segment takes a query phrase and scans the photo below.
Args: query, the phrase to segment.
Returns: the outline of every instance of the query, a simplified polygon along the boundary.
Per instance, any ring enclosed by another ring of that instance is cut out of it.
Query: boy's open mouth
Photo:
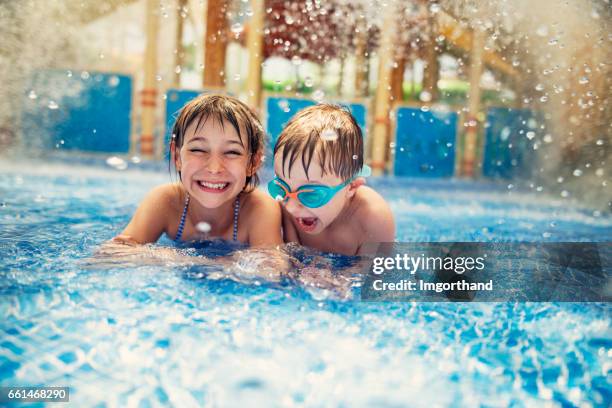
[[[204,192],[220,193],[226,191],[230,184],[231,183],[223,182],[210,182],[199,180],[198,179],[197,183],[201,190],[206,191]]]
[[[299,217],[301,218],[297,218],[298,223],[301,229],[305,231],[306,232],[310,232],[314,230],[316,228],[318,220],[316,217],[303,217],[305,218]]]

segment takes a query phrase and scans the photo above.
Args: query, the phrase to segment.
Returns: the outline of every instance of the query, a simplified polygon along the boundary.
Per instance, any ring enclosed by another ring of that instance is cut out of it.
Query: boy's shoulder
[[[355,207],[354,214],[355,219],[359,224],[362,230],[368,235],[370,239],[375,239],[378,241],[393,240],[395,233],[395,226],[392,212],[390,207],[383,197],[379,193],[367,186],[362,186],[358,188],[354,198],[354,203]]]

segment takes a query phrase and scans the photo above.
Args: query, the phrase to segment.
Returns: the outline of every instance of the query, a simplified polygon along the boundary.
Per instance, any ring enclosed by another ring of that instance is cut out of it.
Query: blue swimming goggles
[[[327,204],[335,195],[339,191],[349,184],[357,177],[366,177],[371,174],[371,170],[368,165],[364,165],[361,171],[357,175],[341,184],[333,187],[315,184],[308,184],[298,187],[295,191],[291,191],[289,185],[283,180],[277,176],[268,183],[268,192],[274,199],[285,202],[290,198],[296,199],[304,206],[308,208],[318,208]]]

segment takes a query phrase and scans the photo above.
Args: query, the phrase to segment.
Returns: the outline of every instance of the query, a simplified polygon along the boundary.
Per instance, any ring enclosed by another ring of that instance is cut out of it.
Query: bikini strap
[[[237,237],[238,235],[238,219],[240,207],[240,200],[239,196],[237,196],[234,205],[234,210],[233,231],[233,241],[238,241]]]
[[[181,239],[184,228],[190,197],[188,193],[186,193],[186,197],[184,206],[180,220],[178,230],[175,239],[177,242]]]
[[[180,220],[179,225],[175,239],[177,242],[181,239],[184,228],[190,197],[187,193],[184,206]],[[240,207],[240,199],[237,195],[234,205],[233,230],[233,241],[238,241],[238,222]]]

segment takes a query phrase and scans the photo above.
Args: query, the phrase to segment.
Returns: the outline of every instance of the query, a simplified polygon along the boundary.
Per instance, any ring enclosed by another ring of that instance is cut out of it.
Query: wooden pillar
[[[484,32],[482,28],[478,27],[473,30],[472,41],[472,46],[470,54],[469,80],[468,111],[466,121],[467,125],[465,129],[464,140],[463,158],[461,168],[461,174],[466,177],[475,177],[476,153],[479,127],[479,119],[481,94],[480,81],[483,70],[483,63],[482,59],[483,55],[485,38]]]
[[[248,48],[248,68],[247,85],[248,105],[256,111],[259,112],[261,93],[261,65],[263,61],[263,42],[264,20],[264,0],[252,0],[251,5],[253,13],[250,22],[246,40]]]
[[[143,88],[141,91],[141,120],[140,151],[143,156],[152,157],[154,152],[154,139],[155,119],[157,99],[157,84],[156,80],[157,68],[157,49],[159,25],[159,19],[158,2],[154,0],[146,0],[146,18],[145,22],[146,26],[146,42],[144,58],[144,67]]]
[[[370,165],[374,175],[382,175],[386,165],[385,161],[387,154],[390,121],[389,117],[390,101],[391,68],[390,64],[393,54],[393,41],[395,33],[395,24],[396,22],[395,9],[392,4],[387,4],[381,36],[381,40],[378,55],[379,60],[378,81],[375,102],[375,110],[373,136],[372,161]]]
[[[436,21],[433,16],[429,15],[428,20],[429,35],[430,41],[425,45],[424,56],[425,62],[424,71],[422,91],[428,92],[431,97],[429,101],[436,101],[439,97],[438,80],[439,82],[439,62],[438,60],[439,52],[437,48],[437,43],[436,39],[437,35]]]
[[[228,6],[228,0],[208,0],[207,4],[205,36],[204,67],[203,84],[204,88],[220,88],[225,86],[225,67],[227,36],[227,30],[226,13]]]
[[[178,88],[180,85],[181,73],[183,68],[184,54],[183,40],[184,16],[185,11],[184,9],[187,3],[187,0],[178,0],[177,5],[176,21],[177,21],[176,29],[175,48],[175,55],[174,78],[173,85]]]
[[[355,82],[356,97],[366,96],[368,84],[367,78],[369,74],[369,58],[366,57],[367,47],[367,35],[365,23],[358,25],[358,32],[355,33],[355,63],[356,65]]]
[[[337,95],[341,97],[343,93],[343,83],[345,68],[346,61],[346,57],[342,51],[340,58],[340,65],[339,80],[337,84]]]
[[[391,97],[394,102],[399,102],[403,101],[403,82],[405,69],[406,65],[406,61],[404,57],[400,55],[396,60],[391,73]]]

